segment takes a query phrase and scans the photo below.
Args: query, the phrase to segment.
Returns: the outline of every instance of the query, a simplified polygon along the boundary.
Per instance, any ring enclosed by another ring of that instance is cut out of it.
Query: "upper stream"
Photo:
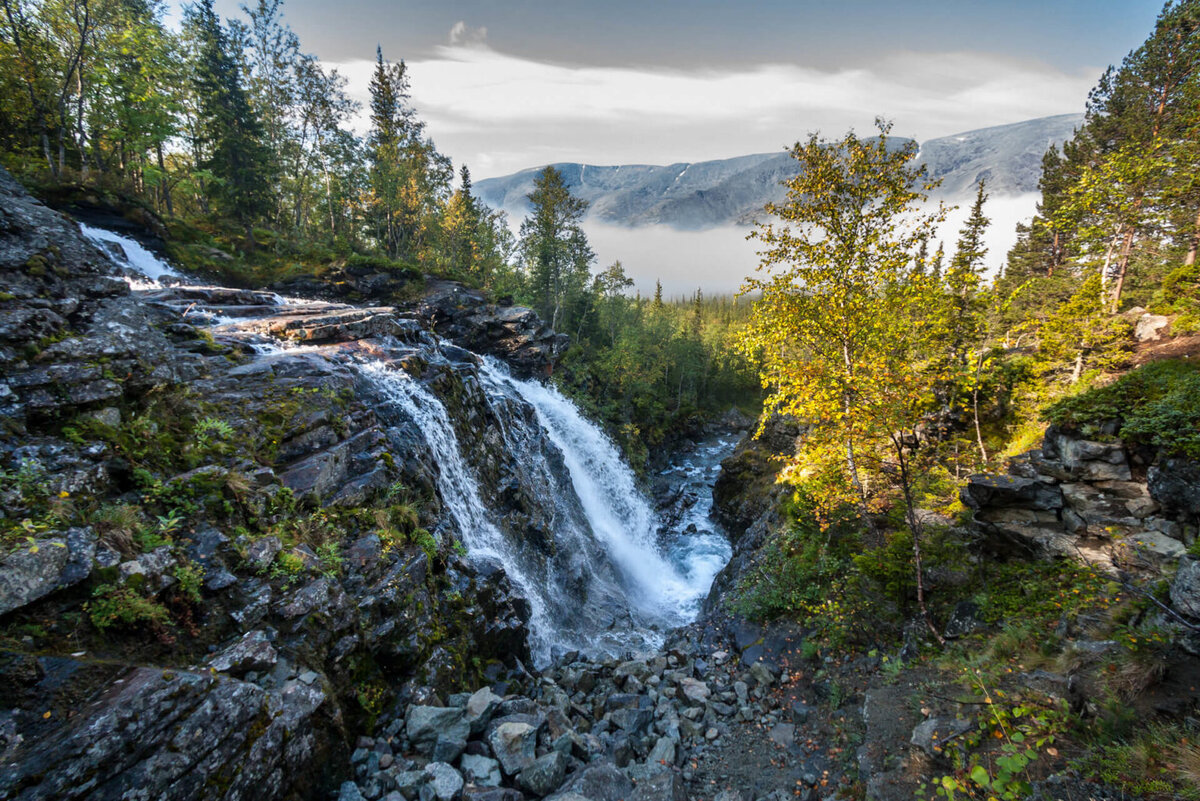
[[[657,647],[668,630],[693,620],[717,572],[730,559],[730,545],[711,517],[712,488],[721,460],[733,450],[735,435],[716,435],[683,450],[654,478],[656,505],[648,497],[608,436],[552,385],[514,377],[501,361],[468,353],[430,334],[417,345],[387,336],[372,338],[370,348],[305,346],[304,351],[349,367],[358,377],[362,396],[370,400],[397,448],[422,444],[436,471],[436,491],[444,512],[439,536],[458,538],[473,561],[498,563],[531,605],[531,649],[538,664],[565,650],[615,654]],[[81,230],[130,275],[132,289],[163,291],[162,281],[188,280],[133,240],[84,225]],[[245,337],[262,358],[288,358],[296,350],[238,327],[224,309],[192,308],[186,311],[225,336]],[[294,316],[307,304],[320,313],[324,304],[259,293],[265,304],[237,310],[236,322],[277,315],[282,307]],[[460,390],[413,375],[403,365],[410,354],[455,376]]]

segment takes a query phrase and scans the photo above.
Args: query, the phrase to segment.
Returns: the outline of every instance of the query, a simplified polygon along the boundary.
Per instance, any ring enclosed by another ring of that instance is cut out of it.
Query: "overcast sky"
[[[413,101],[440,150],[482,178],[561,160],[604,164],[690,161],[777,150],[816,129],[835,137],[851,127],[867,131],[878,114],[896,121],[895,134],[921,139],[1041,116],[1078,111],[1100,72],[1146,38],[1161,4],[1158,0],[907,0],[802,0],[744,3],[703,0],[488,0],[396,2],[384,0],[286,0],[284,16],[308,50],[350,77],[352,93],[364,101],[376,43],[388,59],[405,59],[410,69]],[[217,0],[218,11],[229,17],[238,13],[239,0]]]

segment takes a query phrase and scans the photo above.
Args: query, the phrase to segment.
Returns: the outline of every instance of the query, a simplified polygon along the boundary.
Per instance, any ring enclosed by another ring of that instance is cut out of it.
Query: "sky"
[[[409,68],[413,102],[440,150],[480,179],[561,160],[605,164],[695,161],[777,150],[817,130],[836,137],[850,127],[867,131],[876,115],[895,121],[895,134],[921,139],[1037,117],[1079,111],[1098,74],[1144,40],[1162,3],[1157,0],[907,0],[777,0],[739,3],[708,0],[467,0],[459,1],[285,0],[285,21],[299,34],[303,47],[348,76],[352,95],[364,101],[376,44],[388,59],[404,59]],[[235,17],[243,0],[216,0],[218,13]]]

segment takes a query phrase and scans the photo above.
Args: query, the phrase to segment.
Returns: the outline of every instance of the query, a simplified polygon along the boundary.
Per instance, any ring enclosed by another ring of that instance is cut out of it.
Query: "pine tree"
[[[575,321],[566,319],[564,313],[569,303],[578,298],[587,285],[589,266],[595,257],[580,224],[588,203],[571,195],[560,172],[552,166],[548,166],[535,177],[534,189],[528,196],[532,212],[521,225],[521,249],[525,260],[528,284],[538,312],[557,330],[579,323],[577,312]]]
[[[966,368],[968,351],[977,339],[982,326],[983,305],[980,300],[980,292],[983,280],[984,260],[987,250],[984,243],[984,236],[990,221],[982,212],[987,199],[984,182],[980,181],[971,211],[960,232],[955,252],[944,278],[946,302],[942,323],[951,369],[960,370]]]
[[[253,224],[270,211],[272,205],[271,190],[273,179],[269,149],[264,145],[262,126],[251,108],[236,59],[231,51],[228,36],[214,12],[212,0],[200,0],[187,10],[186,21],[198,45],[193,81],[200,108],[202,144],[205,154],[200,165],[216,179],[208,184],[208,193],[218,210],[244,227],[248,241],[253,243]]]

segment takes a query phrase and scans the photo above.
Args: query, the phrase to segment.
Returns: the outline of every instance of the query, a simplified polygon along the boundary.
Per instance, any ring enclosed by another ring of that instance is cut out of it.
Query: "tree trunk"
[[[1200,246],[1200,211],[1198,211],[1193,233],[1190,240],[1189,248],[1184,261],[1185,266],[1191,266],[1195,264],[1196,260],[1198,246]]]
[[[1118,270],[1109,308],[1110,314],[1116,314],[1118,310],[1123,288],[1123,284],[1125,279],[1135,231],[1131,227],[1126,234],[1118,264]]]
[[[945,641],[933,622],[926,603],[923,575],[923,557],[920,543],[922,527],[917,517],[907,459],[904,452],[904,434],[892,433],[891,438],[899,463],[901,483],[906,507],[906,518],[913,540],[914,565],[918,607],[927,626],[936,641],[941,645],[945,645]]]
[[[979,377],[981,372],[984,356],[984,352],[982,349],[977,360],[973,384],[972,399],[973,407],[974,425],[982,463],[986,464],[988,460],[988,456],[982,435],[981,430],[979,411]],[[986,339],[983,347],[987,345]]]
[[[162,197],[168,215],[174,216],[173,204],[168,176],[166,171],[162,143],[158,142],[156,145],[157,162],[161,175],[159,183]]]

